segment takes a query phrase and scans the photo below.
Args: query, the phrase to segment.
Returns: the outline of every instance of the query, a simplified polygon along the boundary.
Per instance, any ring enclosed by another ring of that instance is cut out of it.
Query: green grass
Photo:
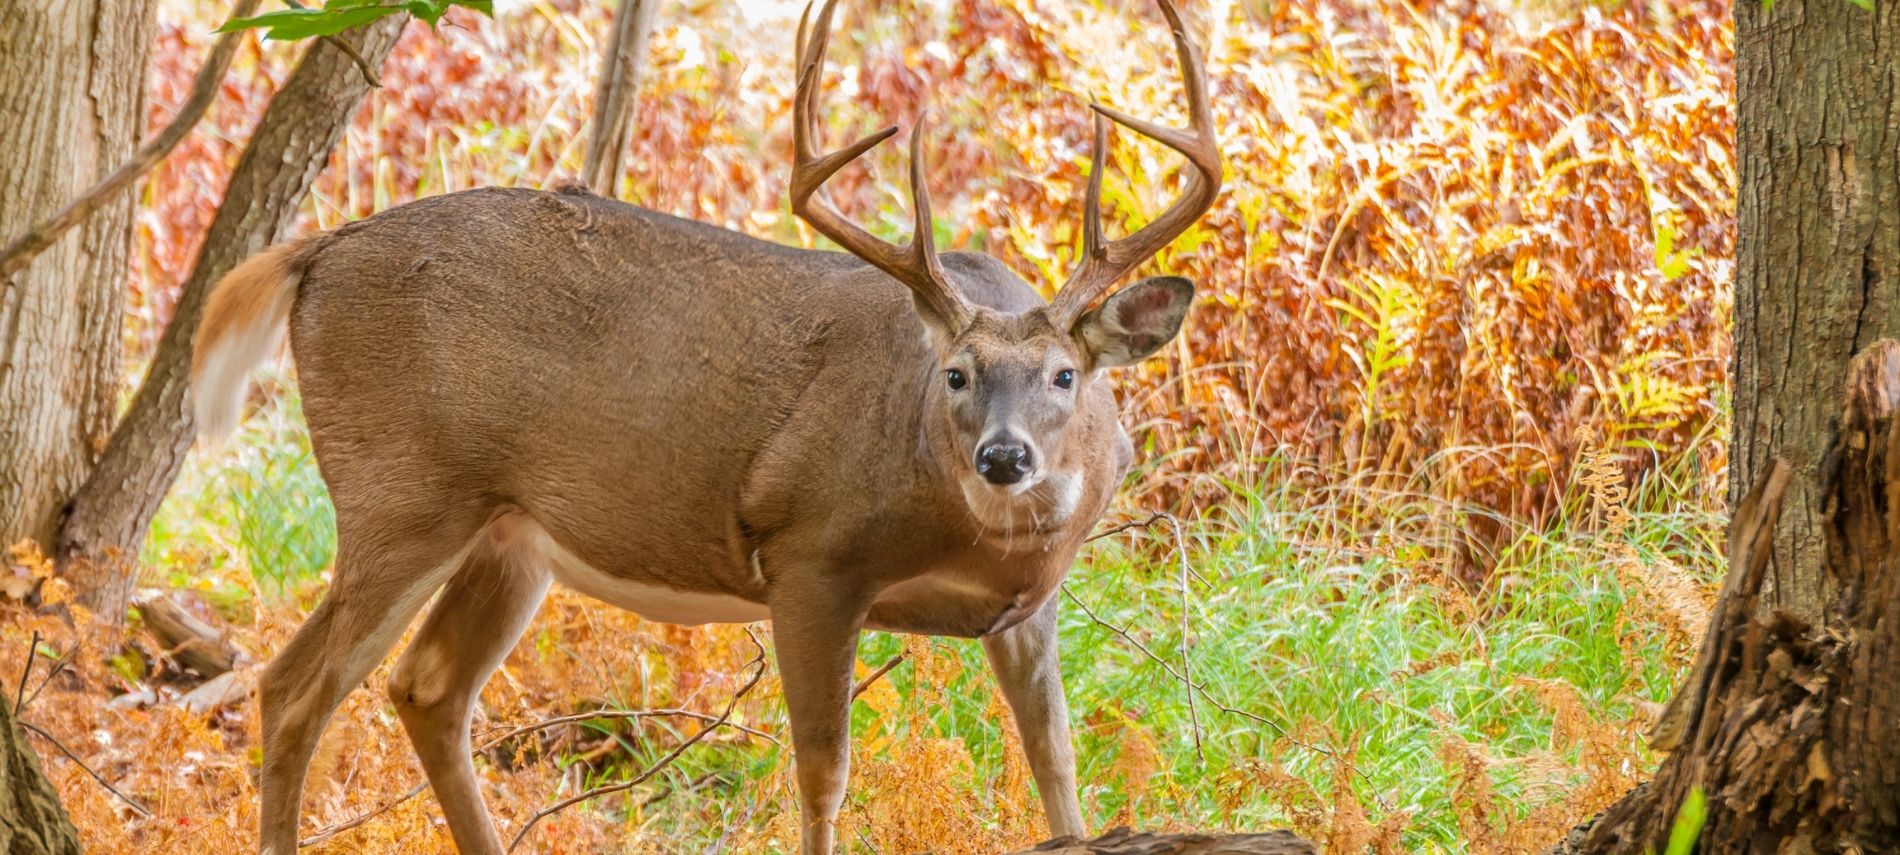
[[[1595,529],[1596,512],[1582,496],[1542,530],[1517,530],[1500,552],[1487,590],[1468,592],[1442,574],[1432,520],[1457,517],[1423,496],[1356,486],[1294,487],[1289,466],[1269,465],[1215,512],[1185,523],[1185,546],[1194,575],[1184,595],[1166,523],[1097,541],[1086,548],[1065,589],[1096,614],[1063,602],[1062,657],[1077,738],[1084,811],[1099,828],[1130,800],[1121,780],[1133,726],[1151,737],[1159,758],[1132,811],[1136,817],[1200,827],[1287,827],[1300,807],[1329,806],[1336,775],[1350,774],[1352,791],[1373,822],[1399,811],[1412,815],[1403,840],[1408,851],[1463,852],[1455,771],[1440,753],[1449,738],[1483,746],[1501,812],[1521,818],[1581,784],[1580,745],[1552,743],[1556,713],[1528,680],[1569,687],[1639,769],[1653,762],[1640,745],[1640,730],[1619,727],[1637,716],[1637,704],[1665,701],[1687,665],[1685,646],[1623,585],[1613,558],[1674,562],[1706,585],[1720,573],[1719,520],[1664,481],[1636,491],[1633,521],[1614,539]],[[334,525],[292,398],[250,419],[221,454],[199,456],[160,514],[146,559],[184,585],[228,551],[258,576],[257,595],[274,596],[288,582],[316,577],[332,557]],[[645,828],[702,849],[761,792],[758,782],[783,767],[773,751],[729,746],[691,750],[664,776],[674,787],[719,772],[697,797],[664,800],[644,815]],[[962,665],[928,713],[931,735],[960,739],[972,756],[975,788],[1000,776],[1004,757],[979,644],[944,640],[936,647]],[[1283,768],[1313,788],[1306,802],[1249,788],[1247,769]],[[870,632],[859,655],[873,667],[901,650],[901,638]],[[1180,669],[1184,605],[1192,677],[1206,688],[1191,715]],[[904,727],[858,705],[854,726],[860,741]],[[626,744],[629,770],[658,759],[676,740]],[[889,677],[899,692],[915,693],[911,668],[899,667]],[[1116,631],[1140,640],[1152,658]]]
[[[200,441],[180,478],[159,508],[142,555],[144,566],[165,570],[172,585],[206,588],[217,598],[240,598],[248,592],[231,582],[242,577],[225,565],[235,559],[261,590],[278,595],[297,583],[315,578],[331,564],[335,553],[335,515],[314,459],[302,418],[300,397],[288,386],[274,402],[243,422],[228,440],[214,447]]]

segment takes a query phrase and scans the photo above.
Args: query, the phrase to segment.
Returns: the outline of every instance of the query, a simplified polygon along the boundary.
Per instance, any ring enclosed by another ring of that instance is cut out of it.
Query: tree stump
[[[1595,853],[1663,852],[1676,814],[1693,789],[1702,789],[1708,801],[1698,851],[1728,853],[1900,852],[1900,416],[1900,343],[1882,339],[1851,363],[1837,435],[1820,469],[1827,606],[1818,626],[1783,611],[1757,614],[1764,577],[1770,572],[1776,521],[1794,469],[1779,459],[1735,509],[1728,542],[1730,568],[1695,667],[1651,734],[1652,747],[1670,752],[1652,782],[1627,795],[1556,851]]]
[[[1167,834],[1136,832],[1122,826],[1088,841],[1065,836],[1015,854],[1042,853],[1046,855],[1317,855],[1318,850],[1313,844],[1286,831],[1248,834],[1205,834],[1201,833]]]

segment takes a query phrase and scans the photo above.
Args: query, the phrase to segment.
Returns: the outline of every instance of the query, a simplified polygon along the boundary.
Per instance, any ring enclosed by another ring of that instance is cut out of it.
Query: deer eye
[[[1072,388],[1075,378],[1075,372],[1071,369],[1064,369],[1056,373],[1054,380],[1054,384],[1058,387],[1064,389],[1068,389]]]
[[[946,373],[946,381],[950,389],[955,390],[961,390],[965,388],[968,383],[966,375],[960,369],[949,369]]]

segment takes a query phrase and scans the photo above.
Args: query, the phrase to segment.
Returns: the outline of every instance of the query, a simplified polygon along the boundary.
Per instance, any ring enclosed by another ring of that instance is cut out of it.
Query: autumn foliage
[[[1366,575],[1319,581],[1322,605],[1387,591],[1408,621],[1414,595],[1478,638],[1544,585],[1536,560],[1490,561],[1502,531],[1534,531],[1584,504],[1611,541],[1648,483],[1716,507],[1724,475],[1735,190],[1732,38],[1728,2],[1523,0],[1183,0],[1191,37],[1204,46],[1228,175],[1214,211],[1142,270],[1191,276],[1201,294],[1182,339],[1126,379],[1122,398],[1143,464],[1123,503],[1198,512],[1225,526],[1266,472],[1325,483],[1314,501],[1430,506],[1430,524],[1480,543],[1450,563],[1407,540],[1336,536]],[[928,150],[939,247],[988,250],[1042,289],[1059,288],[1077,251],[1093,99],[1176,126],[1185,118],[1169,45],[1147,0],[1059,3],[1028,0],[844,1],[827,71],[832,141],[933,110]],[[486,185],[545,187],[578,171],[609,8],[596,0],[516,0],[489,19],[458,9],[437,29],[411,24],[300,217],[306,229],[331,228],[418,197]],[[23,710],[153,811],[141,818],[71,763],[47,764],[94,851],[243,851],[255,841],[257,726],[253,704],[198,716],[170,701],[191,683],[137,629],[106,637],[60,613],[61,581],[37,611],[0,598],[0,678],[76,654]],[[1468,852],[1522,852],[1548,843],[1641,777],[1639,711],[1672,677],[1637,648],[1661,643],[1680,666],[1706,619],[1705,579],[1619,542],[1588,553],[1634,605],[1606,619],[1629,678],[1593,695],[1542,671],[1496,697],[1540,722],[1532,748],[1428,712],[1444,736],[1425,746]],[[794,3],[666,3],[656,28],[620,198],[787,244],[820,244],[787,209]],[[1406,807],[1408,794],[1374,790],[1354,732],[1308,720],[1210,718],[1253,755],[1197,766],[1184,736],[1147,722],[1162,701],[1131,691],[1074,711],[1079,734],[1099,745],[1090,816],[1160,826],[1151,806],[1203,805],[1218,816],[1260,804],[1333,851],[1395,851],[1452,835]],[[959,656],[916,640],[903,667],[864,692],[844,838],[872,851],[998,851],[1038,840],[1042,823],[1000,701],[967,689]],[[608,708],[716,714],[745,680],[753,648],[740,628],[667,628],[558,592],[483,695],[475,741],[548,717]],[[795,814],[774,671],[721,729],[662,781],[543,822],[525,852],[673,851],[665,830],[686,826],[730,851],[759,851],[792,838]],[[249,41],[206,122],[143,183],[125,340],[132,365],[149,358],[251,128],[304,47]],[[505,836],[556,795],[627,776],[695,731],[692,716],[555,728],[490,746],[477,768]],[[358,690],[343,705],[312,770],[307,831],[377,811],[422,779],[381,693]],[[1140,225],[1176,195],[1185,167],[1159,145],[1112,135],[1105,203],[1111,235]],[[165,0],[148,101],[154,129],[181,103],[222,10]],[[828,184],[844,211],[883,237],[909,229],[903,153],[887,145]],[[309,578],[214,601],[257,660],[282,646],[323,584]],[[427,794],[325,842],[315,851],[439,851],[448,841]],[[1378,675],[1392,695],[1511,659],[1511,649],[1447,650]],[[1273,560],[1251,552],[1199,591],[1275,581]],[[993,724],[1000,747],[953,738],[924,712]],[[1299,663],[1295,640],[1272,627],[1250,665]],[[1379,505],[1301,530],[1320,538],[1394,511]],[[24,545],[0,569],[36,579],[51,571]],[[201,555],[151,572],[202,579]],[[1695,521],[1664,537],[1674,545],[1706,535]],[[1207,619],[1192,643],[1230,628]],[[1153,626],[1131,629],[1161,651]],[[1190,766],[1209,792],[1188,792]]]
[[[1195,278],[1203,296],[1180,343],[1138,376],[1125,395],[1150,462],[1140,490],[1199,506],[1220,500],[1223,483],[1272,455],[1316,459],[1349,471],[1384,473],[1453,501],[1533,522],[1554,512],[1585,440],[1615,449],[1630,477],[1651,471],[1713,484],[1725,466],[1719,393],[1727,378],[1734,202],[1732,38],[1726,3],[1549,4],[1307,1],[1269,4],[1188,3],[1187,15],[1206,51],[1228,175],[1216,210],[1147,267]],[[1038,4],[1013,0],[956,0],[944,15],[925,6],[849,4],[831,65],[835,135],[935,112],[929,156],[942,245],[986,249],[1047,290],[1064,280],[1077,248],[1092,99],[1180,124],[1182,102],[1158,16],[1141,4]],[[545,186],[573,172],[586,131],[590,77],[608,9],[567,0],[482,17],[459,11],[439,30],[411,26],[306,211],[311,227],[331,226],[419,196],[488,184]],[[622,197],[660,210],[791,243],[817,241],[786,210],[792,12],[672,9],[655,36]],[[142,264],[135,277],[134,357],[153,341],[242,142],[295,51],[276,44],[240,56],[211,121],[151,178],[141,220]],[[1107,205],[1111,225],[1138,226],[1174,196],[1183,166],[1166,150],[1123,133],[1112,136]],[[844,210],[886,234],[906,229],[901,153],[891,146],[831,182]],[[153,75],[153,125],[168,117],[204,44],[205,17],[166,26]]]

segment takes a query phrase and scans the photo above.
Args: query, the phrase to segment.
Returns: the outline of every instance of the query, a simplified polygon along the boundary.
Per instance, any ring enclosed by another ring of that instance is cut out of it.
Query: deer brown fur
[[[789,713],[808,853],[830,852],[848,764],[848,711],[856,643],[861,628],[981,638],[1016,719],[1054,834],[1083,834],[1056,653],[1054,592],[1134,457],[1104,370],[1148,357],[1178,331],[1193,291],[1185,279],[1144,279],[1084,314],[1089,299],[1053,306],[1002,264],[981,254],[892,247],[884,257],[813,203],[824,175],[794,191],[794,209],[860,256],[790,248],[578,192],[483,189],[424,199],[259,255],[220,283],[197,341],[194,400],[206,431],[229,429],[249,370],[266,356],[286,318],[314,451],[336,508],[338,551],[331,590],[263,676],[262,850],[294,852],[304,771],[322,729],[342,696],[368,676],[431,595],[442,592],[388,684],[462,852],[500,852],[468,755],[472,701],[555,581],[655,620],[689,624],[770,619]],[[1220,179],[1198,61],[1165,0],[1196,106],[1192,145],[1198,185],[1163,225],[1178,235],[1210,202]],[[1091,285],[1098,289],[1143,258],[1119,258],[1091,224]],[[801,121],[807,120],[824,45],[801,38]],[[812,149],[801,144],[797,168],[809,179]],[[1173,237],[1143,230],[1148,245]]]

